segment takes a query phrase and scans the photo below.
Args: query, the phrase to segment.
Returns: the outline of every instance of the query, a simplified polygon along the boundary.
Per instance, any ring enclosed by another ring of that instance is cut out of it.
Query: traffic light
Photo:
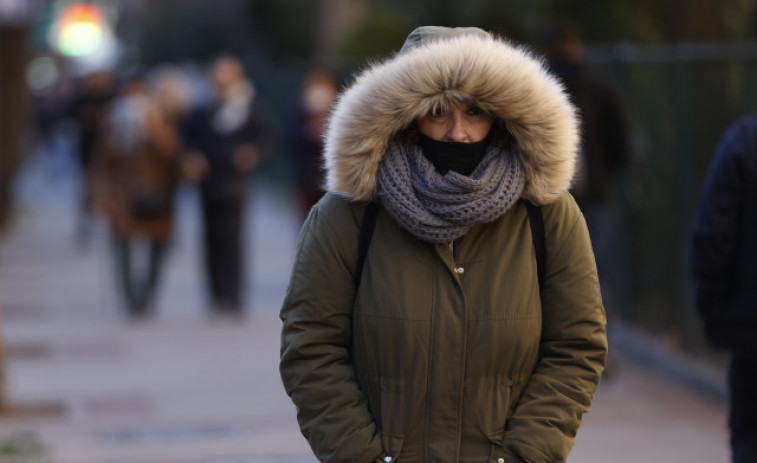
[[[96,51],[103,43],[106,28],[100,8],[93,4],[77,3],[70,6],[63,10],[59,18],[57,44],[59,50],[63,55],[76,57],[88,55]]]

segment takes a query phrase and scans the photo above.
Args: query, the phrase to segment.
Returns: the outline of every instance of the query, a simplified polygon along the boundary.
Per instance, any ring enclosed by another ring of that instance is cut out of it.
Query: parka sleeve
[[[697,306],[703,318],[708,339],[717,347],[732,348],[732,333],[727,329],[726,316],[733,292],[735,263],[742,219],[741,215],[745,192],[745,173],[750,170],[744,161],[755,151],[755,129],[749,126],[747,121],[741,121],[729,130],[720,142],[711,165],[702,191],[691,240],[691,269],[696,292]]]
[[[302,431],[320,462],[366,462],[382,461],[385,456],[374,419],[368,408],[366,399],[358,386],[351,358],[352,312],[354,298],[353,269],[357,260],[358,224],[354,217],[344,218],[351,211],[346,204],[335,206],[341,199],[332,197],[321,201],[312,211],[301,231],[290,282],[280,315],[283,322],[280,371],[285,389],[297,407],[298,422]]]
[[[545,286],[542,295],[542,331],[539,360],[511,417],[506,424],[505,443],[520,456],[536,463],[558,463],[565,462],[584,414],[589,408],[601,377],[607,353],[606,318],[602,303],[595,261],[585,221],[572,197],[566,194],[553,205],[543,207],[547,247]]]

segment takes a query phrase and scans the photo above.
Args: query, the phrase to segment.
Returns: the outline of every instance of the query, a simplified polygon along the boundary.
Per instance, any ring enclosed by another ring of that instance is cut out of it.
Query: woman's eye
[[[468,115],[473,116],[479,116],[484,114],[484,111],[480,108],[476,106],[471,106],[467,111]]]

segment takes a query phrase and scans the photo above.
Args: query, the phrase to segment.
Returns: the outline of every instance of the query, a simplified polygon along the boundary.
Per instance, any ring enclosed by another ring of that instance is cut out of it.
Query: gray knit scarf
[[[421,240],[432,243],[448,243],[462,236],[474,225],[493,221],[502,215],[521,197],[525,184],[525,171],[519,158],[513,150],[490,146],[481,162],[469,177],[451,171],[444,175],[439,174],[418,146],[394,143],[389,148],[380,166],[378,176],[381,204],[393,218],[399,222],[400,226]]]

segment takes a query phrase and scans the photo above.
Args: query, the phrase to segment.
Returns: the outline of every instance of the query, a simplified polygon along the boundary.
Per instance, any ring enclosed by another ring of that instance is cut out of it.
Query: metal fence
[[[622,176],[615,181],[615,194],[612,199],[614,235],[610,252],[613,294],[609,302],[619,318],[666,337],[673,348],[679,347],[706,357],[711,355],[702,334],[701,322],[694,305],[689,266],[689,242],[700,190],[712,155],[724,130],[738,118],[757,109],[757,42],[721,44],[697,44],[685,43],[668,46],[645,47],[627,44],[587,47],[587,64],[615,86],[625,106],[632,138],[632,161]]]

